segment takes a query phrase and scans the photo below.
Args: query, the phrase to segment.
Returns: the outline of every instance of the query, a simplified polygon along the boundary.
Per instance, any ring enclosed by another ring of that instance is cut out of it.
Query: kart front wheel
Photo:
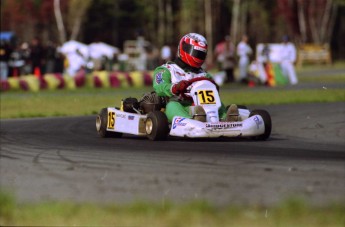
[[[96,119],[96,129],[99,135],[104,138],[107,137],[111,137],[120,138],[122,135],[122,133],[116,132],[107,131],[108,119],[108,112],[107,108],[103,108],[97,116]]]
[[[163,112],[159,111],[153,111],[148,114],[147,117],[145,124],[145,128],[147,136],[150,140],[164,140],[167,138],[169,131],[169,125],[168,120],[166,116]]]
[[[272,123],[270,115],[266,110],[254,110],[250,113],[249,117],[256,115],[260,115],[262,118],[264,122],[265,130],[263,134],[258,136],[253,137],[253,139],[258,140],[264,140],[268,139],[271,133],[272,125]]]

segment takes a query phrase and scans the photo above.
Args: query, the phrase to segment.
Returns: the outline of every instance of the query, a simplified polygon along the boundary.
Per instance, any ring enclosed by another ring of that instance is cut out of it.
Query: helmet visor
[[[195,49],[193,46],[184,42],[183,41],[182,46],[183,51],[184,51],[193,57],[197,58],[201,60],[205,60],[207,54],[206,52]]]

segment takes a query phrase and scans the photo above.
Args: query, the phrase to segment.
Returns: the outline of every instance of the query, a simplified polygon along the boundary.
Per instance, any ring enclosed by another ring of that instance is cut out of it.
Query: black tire
[[[161,140],[165,140],[167,137],[169,133],[169,125],[168,120],[166,116],[163,112],[159,111],[153,111],[148,114],[147,117],[145,124],[145,128],[147,136],[149,139],[154,141]]]
[[[254,110],[250,113],[249,117],[256,115],[260,115],[262,118],[264,122],[265,130],[263,134],[258,136],[254,136],[253,139],[258,140],[264,140],[268,139],[271,133],[272,125],[272,123],[270,115],[266,110],[261,110],[257,109],[259,110]]]
[[[101,138],[105,138],[107,137],[118,138],[122,137],[122,133],[117,132],[113,132],[107,131],[108,119],[108,113],[107,108],[103,108],[97,116],[96,119],[96,129]]]

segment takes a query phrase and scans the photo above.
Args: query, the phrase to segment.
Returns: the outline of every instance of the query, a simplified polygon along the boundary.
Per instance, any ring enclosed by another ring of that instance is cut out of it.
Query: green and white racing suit
[[[169,62],[165,64],[156,68],[154,71],[153,87],[158,96],[168,97],[169,99],[165,111],[169,122],[172,122],[172,119],[176,116],[180,116],[186,118],[192,118],[189,112],[189,109],[192,104],[192,101],[188,99],[182,99],[178,96],[172,93],[172,86],[183,80],[188,80],[199,77],[204,77],[212,79],[212,76],[201,68],[193,71],[198,71],[194,72],[182,68],[174,62]],[[226,115],[226,110],[223,102],[219,110],[219,115],[221,119],[224,119]]]

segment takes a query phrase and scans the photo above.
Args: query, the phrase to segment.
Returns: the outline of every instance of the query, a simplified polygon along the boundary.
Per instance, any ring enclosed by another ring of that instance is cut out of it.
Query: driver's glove
[[[185,80],[183,80],[179,82],[178,83],[173,85],[171,90],[173,94],[178,95],[186,91],[186,90],[190,85],[189,81]]]

